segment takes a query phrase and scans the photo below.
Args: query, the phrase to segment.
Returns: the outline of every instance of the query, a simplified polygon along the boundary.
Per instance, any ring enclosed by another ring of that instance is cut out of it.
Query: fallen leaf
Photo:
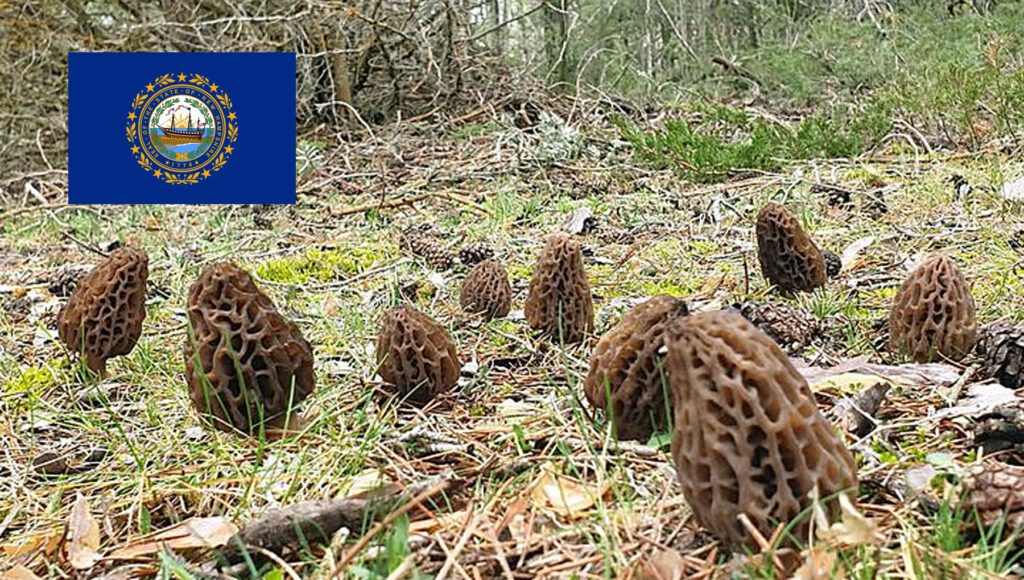
[[[852,372],[823,377],[809,384],[812,392],[819,392],[826,391],[830,393],[845,395],[854,395],[880,384],[893,383],[886,378],[876,375]]]
[[[862,252],[873,244],[875,240],[875,236],[867,236],[858,239],[852,242],[844,248],[840,256],[840,260],[842,265],[843,270],[848,269],[857,259]]]
[[[835,564],[837,557],[835,553],[830,551],[816,550],[812,549],[803,564],[794,573],[789,580],[841,580],[845,577],[844,572],[841,568],[833,575]]]
[[[1001,194],[1003,198],[1009,201],[1020,201],[1024,200],[1024,179],[1019,179],[1014,181],[1004,183],[1001,189]]]
[[[41,533],[33,535],[21,541],[0,546],[0,554],[10,559],[31,554],[42,549],[42,555],[46,558],[52,558],[58,550],[61,542],[64,537],[64,531],[63,527],[57,527]]]
[[[586,232],[593,228],[596,221],[590,206],[583,206],[574,210],[562,225],[562,229],[568,233],[578,235]]]
[[[3,572],[0,572],[0,580],[39,580],[39,577],[29,569],[20,565],[15,565],[15,566]]]
[[[997,383],[974,383],[967,386],[965,399],[961,404],[937,411],[936,416],[940,417],[957,416],[977,416],[988,412],[1000,405],[1013,402],[1018,398],[1014,391]]]
[[[377,488],[390,482],[390,479],[381,471],[373,468],[369,468],[351,477],[347,482],[343,483],[336,497],[343,498],[360,494]]]
[[[834,366],[826,368],[808,365],[799,359],[790,359],[800,373],[810,385],[825,378],[852,372],[879,376],[897,383],[930,387],[953,385],[960,378],[961,370],[949,364],[941,363],[886,365],[867,362],[867,357],[862,356],[845,360]]]
[[[607,487],[600,488],[587,486],[566,476],[555,473],[549,469],[545,470],[532,487],[531,494],[533,499],[536,503],[548,508],[565,517],[576,518],[582,517],[606,491]]]
[[[813,508],[818,537],[823,540],[830,540],[844,546],[852,546],[876,544],[881,541],[876,524],[864,516],[851,501],[846,493],[840,493],[838,497],[841,514],[841,521],[830,524],[820,501],[815,501]]]
[[[68,561],[73,568],[79,570],[85,570],[90,568],[103,557],[99,554],[100,532],[98,524],[91,514],[86,498],[79,493],[74,504],[68,521],[66,541],[67,557]]]
[[[238,531],[238,527],[225,517],[206,517],[204,518],[191,518],[168,528],[142,537],[119,547],[109,554],[109,558],[118,560],[129,559],[156,553],[165,548],[173,550],[183,550],[201,548],[217,548],[226,544]]]
[[[905,472],[905,479],[908,489],[916,493],[918,493],[928,488],[931,481],[939,471],[932,465],[921,465],[921,466],[910,468]]]
[[[649,556],[640,560],[635,566],[632,578],[636,580],[682,580],[686,578],[686,563],[683,557],[675,550],[667,549],[657,551]]]

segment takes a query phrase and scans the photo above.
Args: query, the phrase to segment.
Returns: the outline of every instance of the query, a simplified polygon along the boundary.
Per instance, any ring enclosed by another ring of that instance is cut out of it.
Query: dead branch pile
[[[478,105],[491,86],[507,85],[481,38],[488,33],[488,23],[474,22],[473,9],[463,0],[356,0],[351,2],[231,0],[144,3],[109,1],[81,3],[46,0],[39,2],[0,2],[0,85],[0,135],[0,200],[9,201],[22,194],[28,176],[44,182],[49,173],[62,178],[66,168],[67,142],[67,52],[72,51],[286,51],[297,53],[297,119],[306,128],[322,124],[359,126],[388,120],[408,118],[440,110],[457,111],[464,104]],[[104,79],[95,79],[98,90]]]

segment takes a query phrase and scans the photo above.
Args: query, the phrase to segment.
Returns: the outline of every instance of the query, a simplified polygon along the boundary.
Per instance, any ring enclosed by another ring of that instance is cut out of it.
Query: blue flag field
[[[290,204],[296,201],[295,165],[296,121],[295,53],[69,53],[69,202],[73,204],[222,204],[245,203]]]

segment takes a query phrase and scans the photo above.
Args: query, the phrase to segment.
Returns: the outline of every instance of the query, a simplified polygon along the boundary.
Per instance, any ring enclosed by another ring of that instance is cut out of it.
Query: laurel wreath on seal
[[[144,170],[163,182],[173,185],[196,184],[206,179],[226,165],[232,153],[232,148],[228,147],[220,152],[209,167],[192,172],[172,172],[153,167],[149,158],[143,153],[133,116],[143,105],[154,89],[178,82],[185,82],[200,87],[208,87],[212,85],[210,79],[199,74],[185,75],[163,74],[146,86],[146,90],[137,93],[132,103],[132,109],[126,129],[127,140],[133,145],[133,158]],[[237,119],[233,120],[226,115],[232,111],[233,103],[226,92],[215,87],[212,91],[215,97],[225,111],[226,141],[233,144],[237,141],[238,133]],[[181,80],[182,75],[186,77],[187,81]]]

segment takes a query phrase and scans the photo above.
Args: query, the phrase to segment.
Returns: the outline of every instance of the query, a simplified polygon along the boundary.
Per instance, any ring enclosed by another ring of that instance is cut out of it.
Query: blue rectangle
[[[223,204],[246,203],[292,204],[296,196],[295,152],[296,138],[296,58],[294,53],[69,53],[69,202],[73,204]]]

